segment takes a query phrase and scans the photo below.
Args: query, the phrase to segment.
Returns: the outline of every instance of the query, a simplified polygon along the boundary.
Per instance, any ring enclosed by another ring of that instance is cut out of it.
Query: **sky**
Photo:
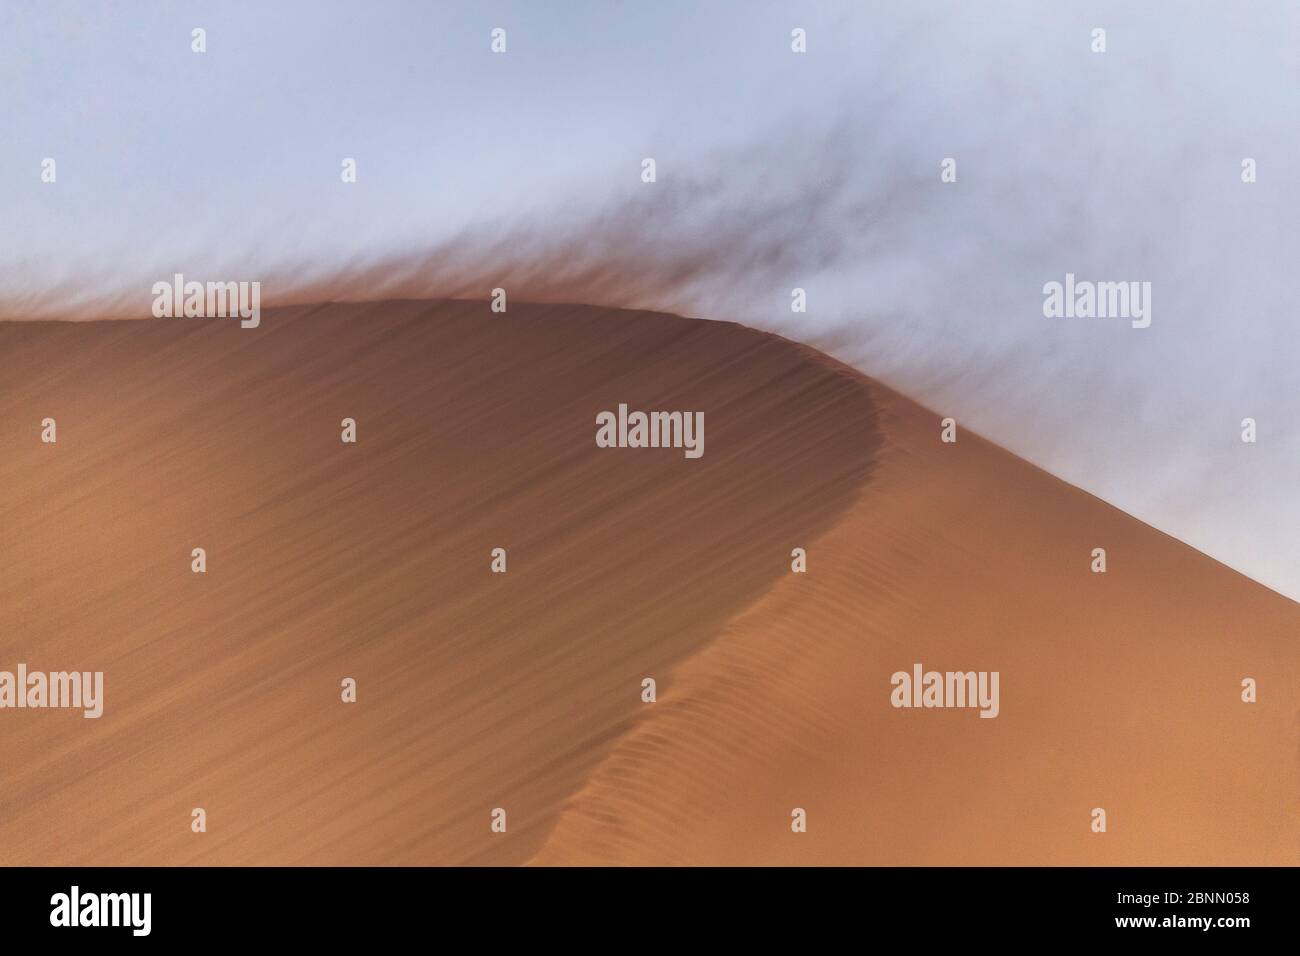
[[[503,3],[5,3],[0,14],[0,258],[0,317],[148,316],[153,282],[172,276],[263,282],[263,305],[316,298],[442,295],[485,298],[498,285],[514,296],[661,309],[763,327],[818,346],[1065,479],[1291,597],[1300,599],[1300,335],[1291,276],[1299,262],[1300,6],[1290,2],[1226,3],[659,2],[536,1]],[[1152,282],[1152,323],[1043,316],[1043,283],[1079,279]],[[807,290],[807,313],[790,311],[794,287]],[[340,180],[342,159],[356,159],[357,183]],[[1257,420],[1257,442],[1240,441],[1244,417]],[[807,53],[791,52],[792,29],[806,30]],[[492,29],[506,30],[506,53],[490,51]],[[641,181],[643,158],[656,159],[656,182]],[[943,159],[956,159],[956,182],[941,182]],[[56,160],[56,183],[41,182],[44,158]],[[206,53],[191,50],[193,28],[206,30]],[[1242,182],[1242,159],[1255,160],[1256,182]],[[1093,52],[1093,29],[1106,30],[1106,52]]]

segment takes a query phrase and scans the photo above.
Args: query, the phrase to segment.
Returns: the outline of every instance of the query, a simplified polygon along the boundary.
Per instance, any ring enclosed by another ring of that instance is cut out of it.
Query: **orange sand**
[[[815,863],[1293,863],[1300,857],[1299,606],[962,430],[957,445],[940,444],[937,416],[806,348],[731,324],[564,306],[512,306],[504,317],[479,304],[394,302],[269,310],[256,331],[226,319],[0,324],[0,668],[104,670],[106,715],[96,722],[71,711],[0,711],[0,863],[88,864]],[[1001,671],[1001,716],[890,708],[889,675],[918,661],[934,669]],[[596,449],[594,415],[623,401],[635,408],[704,410],[707,452]],[[508,549],[508,574],[489,573],[491,548]],[[809,549],[809,573],[789,573],[794,546]],[[1241,677],[1259,680],[1259,703],[1239,701]],[[341,418],[358,420],[359,444],[339,442]],[[1089,832],[1093,806],[1108,809],[1109,833]],[[190,573],[190,548],[207,548],[208,573]],[[58,444],[39,443],[43,417],[58,419]],[[1108,574],[1089,572],[1090,550],[1108,549]],[[491,808],[507,808],[508,833],[489,832]],[[358,704],[339,701],[344,676],[359,681]],[[789,832],[794,806],[808,809],[808,833]],[[206,808],[208,833],[190,832],[190,808]],[[642,677],[658,679],[658,702],[640,702]]]

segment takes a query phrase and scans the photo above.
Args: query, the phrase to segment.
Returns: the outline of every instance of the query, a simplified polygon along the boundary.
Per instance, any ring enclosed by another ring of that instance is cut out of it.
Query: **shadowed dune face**
[[[0,324],[0,668],[104,670],[106,712],[0,711],[0,860],[7,863],[1154,863],[1293,863],[1300,855],[1299,606],[966,432],[943,445],[937,416],[806,348],[735,325],[578,307],[394,302],[269,310],[255,331],[228,320]],[[1000,672],[1000,715],[890,707],[890,675],[919,661],[928,669]],[[595,447],[595,417],[618,406],[705,412],[705,454]],[[791,574],[791,548],[808,548],[808,573]],[[508,833],[489,832],[492,808],[508,810]],[[207,810],[208,833],[190,833],[191,808]],[[1259,702],[1240,701],[1241,678],[1258,680]],[[494,547],[508,549],[508,573],[490,573]],[[58,420],[58,443],[39,442],[44,417]],[[358,680],[358,703],[340,702],[342,678]],[[1107,809],[1108,832],[1090,832],[1091,808]],[[358,444],[340,442],[342,418],[357,420]],[[1108,549],[1107,573],[1089,571],[1094,547]],[[193,547],[207,549],[207,573],[190,572]],[[791,833],[792,808],[807,810],[808,832]],[[658,680],[658,701],[640,702],[645,676]]]
[[[1300,855],[1300,606],[967,432],[943,445],[936,415],[873,384],[884,439],[877,466],[860,499],[809,550],[809,573],[785,576],[762,600],[728,623],[718,640],[676,670],[672,693],[616,748],[561,817],[537,863],[936,865],[1294,865]],[[1000,671],[1000,715],[982,720],[973,709],[894,709],[890,676],[918,662],[930,670]],[[1241,679],[1258,681],[1259,701],[1243,703]],[[1107,573],[1090,570],[1094,547],[1107,549]],[[1107,832],[1091,832],[1094,807],[1107,811]],[[806,811],[807,832],[790,831],[795,807]]]
[[[395,302],[268,311],[255,331],[226,320],[0,324],[0,563],[0,669],[104,671],[105,716],[89,721],[78,711],[0,711],[0,862],[53,864],[522,862],[537,852],[562,807],[642,710],[641,679],[655,676],[660,696],[673,693],[672,670],[789,570],[790,551],[828,530],[870,474],[878,441],[872,400],[853,376],[780,339],[732,325],[573,307],[516,305],[496,316],[484,304]],[[597,449],[595,416],[623,401],[635,408],[704,411],[705,455],[688,461],[680,449]],[[492,808],[507,808],[508,833],[489,832]],[[42,418],[57,419],[57,444],[39,442]],[[340,442],[342,418],[357,420],[358,444]],[[507,549],[508,573],[490,572],[490,551]],[[342,678],[357,679],[358,703],[340,701]],[[206,809],[208,833],[190,833],[193,807]],[[207,549],[207,573],[190,572],[192,548]]]

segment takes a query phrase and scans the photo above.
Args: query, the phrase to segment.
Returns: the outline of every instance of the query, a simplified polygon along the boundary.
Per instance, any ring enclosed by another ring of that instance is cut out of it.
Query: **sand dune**
[[[393,302],[268,310],[255,331],[226,320],[0,323],[0,666],[105,671],[105,716],[93,721],[69,711],[0,710],[0,863],[1294,863],[1300,762],[1296,691],[1300,607],[964,431],[955,445],[940,444],[937,416],[811,350],[743,327],[643,313],[517,304],[500,316],[478,303]],[[894,710],[889,675],[913,665],[1001,672],[1001,715],[985,721],[969,710]],[[694,462],[673,449],[597,449],[594,416],[617,405],[705,411],[708,451]],[[1108,833],[1089,832],[1089,809],[1107,808]],[[808,548],[809,573],[791,574],[790,550]],[[1108,549],[1108,573],[1089,572],[1091,548]],[[507,548],[508,573],[490,573],[491,548]],[[1258,703],[1239,701],[1243,676],[1259,681]],[[339,442],[342,418],[357,419],[358,444]],[[358,680],[358,703],[340,702],[341,678]],[[790,832],[791,808],[808,810],[808,833]],[[191,548],[207,548],[208,572],[190,572]],[[489,832],[492,808],[507,808],[508,832]],[[58,443],[39,442],[44,417],[58,420]],[[208,833],[190,832],[191,808],[207,810]],[[659,681],[656,703],[640,701],[645,676]]]

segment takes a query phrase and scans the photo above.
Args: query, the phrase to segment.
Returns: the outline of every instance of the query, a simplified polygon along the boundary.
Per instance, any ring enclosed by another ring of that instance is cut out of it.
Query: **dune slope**
[[[941,444],[938,416],[804,347],[731,324],[577,307],[391,302],[269,310],[256,331],[222,319],[0,325],[0,668],[104,670],[105,716],[93,721],[71,711],[0,710],[0,863],[1295,863],[1298,849],[1300,607],[968,433]],[[706,454],[696,461],[673,449],[597,449],[594,416],[618,405],[706,412]],[[919,662],[939,670],[999,670],[1001,714],[891,708],[889,675]],[[1241,678],[1258,680],[1258,703],[1240,702]],[[40,443],[42,418],[58,420],[58,443]],[[793,547],[808,549],[808,573],[791,573]],[[1107,833],[1089,831],[1091,808],[1107,809]],[[1107,548],[1108,572],[1090,572],[1092,548]],[[340,442],[341,419],[357,420],[357,444]],[[190,832],[192,808],[206,809],[208,832]],[[792,808],[807,810],[808,832],[791,833]],[[357,703],[340,701],[342,678],[356,678]],[[191,573],[193,547],[207,549],[207,572]],[[507,809],[507,833],[488,828],[495,807]],[[642,678],[658,680],[658,700],[642,703]],[[507,549],[508,572],[489,569],[495,547]]]
[[[0,863],[512,863],[534,854],[562,805],[640,711],[643,677],[670,691],[672,665],[710,641],[728,618],[757,599],[785,570],[791,548],[829,528],[869,473],[877,441],[870,398],[854,381],[776,338],[725,324],[581,308],[516,306],[498,316],[482,304],[398,302],[268,311],[254,331],[221,319],[0,324],[0,669],[103,670],[105,716],[91,721],[72,711],[0,710]],[[595,416],[623,401],[634,408],[706,411],[705,455],[693,461],[677,449],[597,449]],[[490,833],[490,812],[507,809],[507,833]],[[57,420],[57,443],[40,443],[43,418]],[[342,419],[356,419],[357,444],[341,443]],[[191,550],[206,548],[207,572],[191,573]],[[342,678],[357,680],[357,703],[341,701]],[[207,833],[191,833],[193,808],[207,811]],[[491,572],[491,551],[505,548],[507,573]]]
[[[537,863],[1001,865],[1294,865],[1300,858],[1300,606],[967,432],[950,445],[940,441],[940,417],[874,383],[868,383],[884,439],[873,476],[849,511],[810,548],[807,574],[789,574],[676,672],[672,691],[613,751],[562,815]],[[1000,714],[986,719],[969,709],[893,707],[891,676],[920,662],[927,670],[1000,672]],[[1243,703],[1241,680],[1257,681],[1258,701]],[[1094,547],[1106,550],[1106,572],[1092,571]],[[806,832],[792,832],[794,809],[805,811]],[[1105,810],[1105,833],[1092,831],[1096,808]]]

